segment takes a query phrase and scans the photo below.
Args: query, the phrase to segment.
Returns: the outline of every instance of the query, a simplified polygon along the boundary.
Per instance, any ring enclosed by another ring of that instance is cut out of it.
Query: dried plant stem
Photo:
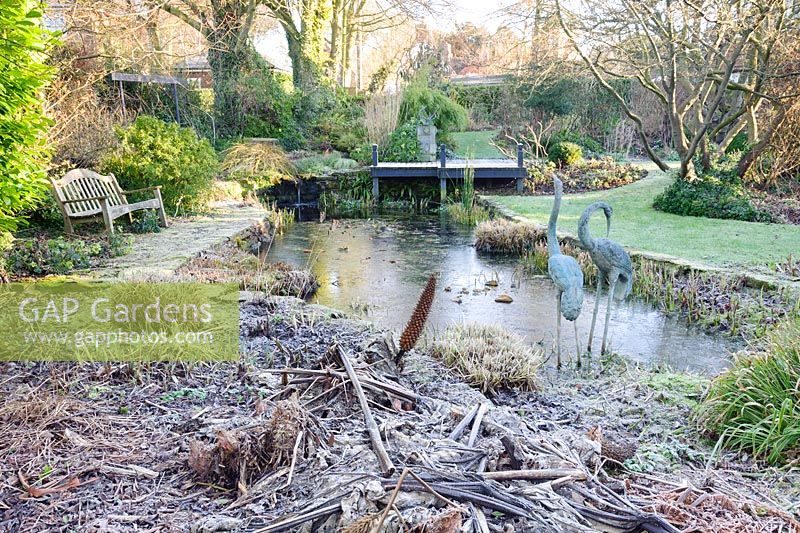
[[[353,386],[354,391],[358,398],[364,417],[365,423],[372,445],[374,451],[379,461],[383,475],[388,476],[392,475],[396,470],[384,446],[381,438],[379,429],[370,410],[369,405],[356,372],[348,356],[340,346],[336,345],[335,349],[345,367],[348,376]]]
[[[414,347],[422,333],[426,321],[431,309],[435,294],[437,280],[435,275],[431,275],[419,299],[410,319],[403,332],[400,338],[400,346],[399,355],[401,355]]]
[[[473,447],[477,438],[481,426],[482,420],[484,415],[488,409],[488,404],[482,403],[479,408],[475,417],[475,420],[469,437],[467,447]]]
[[[486,472],[481,475],[485,478],[498,481],[507,480],[517,480],[521,479],[528,480],[553,480],[565,477],[573,478],[573,480],[586,480],[586,472],[576,469],[540,469],[538,470],[510,470],[504,471]]]
[[[456,441],[460,438],[466,428],[473,419],[478,412],[482,405],[479,403],[474,406],[462,419],[456,427],[447,438]]]
[[[407,466],[402,472],[398,479],[397,483],[377,524],[372,529],[369,533],[379,533],[387,517],[389,512],[393,507],[398,494],[406,477],[409,474],[410,470]]]

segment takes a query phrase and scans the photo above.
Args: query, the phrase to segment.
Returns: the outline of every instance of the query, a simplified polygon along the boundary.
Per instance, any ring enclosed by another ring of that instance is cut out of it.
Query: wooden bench
[[[167,219],[160,191],[160,186],[150,187],[128,191],[122,190],[113,174],[106,176],[87,169],[73,169],[58,180],[50,179],[54,194],[64,218],[65,232],[69,234],[73,233],[73,223],[93,220],[101,216],[110,235],[114,232],[113,221],[121,216],[143,209],[157,209],[160,225],[167,228]],[[127,194],[151,191],[154,198],[133,203],[128,203]]]

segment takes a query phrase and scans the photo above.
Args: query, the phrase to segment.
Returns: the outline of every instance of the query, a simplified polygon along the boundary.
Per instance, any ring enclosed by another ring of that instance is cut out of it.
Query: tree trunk
[[[289,56],[292,62],[293,83],[296,88],[304,91],[316,89],[326,61],[326,55],[324,51],[324,34],[332,15],[330,0],[303,0],[299,29],[292,17],[279,18],[286,36]]]
[[[339,68],[340,64],[339,57],[341,34],[340,22],[341,8],[342,3],[341,0],[334,0],[332,9],[331,30],[331,43],[329,56],[330,58],[330,66],[328,72],[328,74],[332,79],[337,80],[339,75]]]
[[[757,108],[760,103],[760,99],[755,104],[749,107],[746,113],[747,125],[748,143],[752,145],[758,142],[759,138],[759,131],[757,117]]]
[[[241,135],[243,131],[243,117],[241,112],[240,97],[238,90],[238,82],[243,75],[253,71],[260,66],[264,66],[260,57],[252,44],[248,42],[242,46],[234,46],[227,37],[231,33],[223,31],[213,31],[209,37],[209,45],[208,58],[214,85],[214,112],[218,135],[223,137]]]
[[[697,179],[697,175],[694,163],[691,157],[687,158],[681,157],[681,163],[679,173],[679,179],[683,179],[687,181],[691,182]]]
[[[343,50],[342,71],[343,69],[343,86],[348,86],[352,85],[351,80],[351,57],[353,30],[349,29],[344,37]]]
[[[153,15],[148,16],[144,23],[147,33],[152,54],[149,60],[151,71],[157,73],[167,72],[163,60],[163,47],[158,29],[158,22],[157,18],[158,12]]]
[[[319,66],[311,59],[307,55],[301,39],[291,35],[287,30],[286,35],[288,48],[288,52],[292,65],[293,83],[294,87],[303,90],[308,90],[313,89],[317,86],[319,78]]]
[[[352,27],[349,23],[348,9],[346,7],[342,13],[341,44],[341,58],[340,69],[341,69],[338,82],[340,86],[346,86],[349,67],[349,49],[351,38]]]
[[[704,137],[699,146],[701,157],[701,169],[704,173],[709,171],[711,169],[712,161],[711,151],[709,143],[707,136]]]
[[[785,118],[787,112],[786,107],[782,106],[776,116],[771,122],[766,132],[762,135],[761,139],[746,152],[741,158],[737,167],[737,172],[740,177],[744,178],[749,169],[762,153],[766,150],[773,135]]]
[[[356,37],[356,88],[360,91],[362,88],[362,49],[363,41],[362,34],[359,30]]]
[[[213,2],[207,13],[208,23],[202,24],[166,3],[161,8],[184,21],[203,35],[208,43],[208,56],[214,87],[214,112],[217,131],[220,136],[240,135],[242,131],[241,110],[237,88],[237,82],[241,75],[264,65],[263,59],[259,56],[249,39],[249,33],[253,20],[255,5],[237,0]]]

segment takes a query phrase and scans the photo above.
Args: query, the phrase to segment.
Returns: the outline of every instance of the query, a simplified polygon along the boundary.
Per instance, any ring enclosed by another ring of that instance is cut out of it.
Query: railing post
[[[446,186],[446,181],[447,177],[446,170],[446,146],[443,142],[440,146],[440,166],[439,170],[440,188],[440,201],[443,205],[446,201],[446,197],[447,193]]]
[[[523,147],[521,143],[517,143],[517,165],[520,170],[518,176],[516,180],[516,189],[517,193],[522,193],[524,189],[524,168]]]
[[[374,201],[377,203],[379,199],[379,186],[378,177],[374,176],[374,170],[373,168],[372,187],[372,193]],[[372,166],[377,168],[378,162],[378,145],[373,143],[372,148]]]

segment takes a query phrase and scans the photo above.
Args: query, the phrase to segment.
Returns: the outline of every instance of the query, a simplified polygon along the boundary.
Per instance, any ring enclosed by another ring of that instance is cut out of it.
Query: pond
[[[359,315],[383,328],[399,331],[404,327],[430,274],[439,274],[437,295],[428,323],[429,330],[439,331],[456,322],[469,321],[501,325],[550,350],[554,343],[556,290],[548,278],[522,272],[517,258],[489,256],[477,253],[473,246],[472,229],[449,221],[445,215],[383,215],[370,219],[298,222],[285,234],[276,238],[269,252],[268,260],[308,266],[319,279],[320,286],[313,298],[318,303]],[[631,299],[615,306],[609,332],[612,349],[630,360],[652,365],[663,364],[675,369],[714,374],[729,365],[731,351],[741,348],[729,338],[709,335],[677,318],[665,316],[651,305]],[[578,326],[582,346],[586,345],[594,301],[594,290],[588,288]],[[575,344],[572,324],[563,321],[563,350],[575,353]],[[601,302],[594,352],[599,350],[606,299]],[[506,293],[514,299],[511,304],[495,303],[495,297]],[[497,280],[497,287],[486,287],[486,281]]]

